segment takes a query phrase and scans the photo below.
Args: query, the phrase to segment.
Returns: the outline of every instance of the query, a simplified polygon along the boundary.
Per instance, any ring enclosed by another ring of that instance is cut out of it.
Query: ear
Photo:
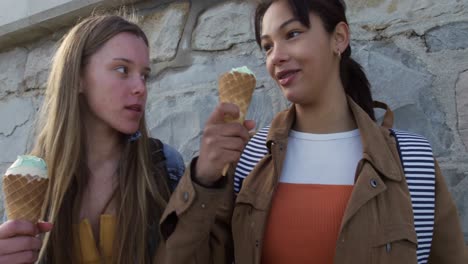
[[[341,55],[347,48],[350,42],[350,38],[349,27],[345,22],[339,22],[336,26],[334,32],[333,31],[332,48],[336,54],[339,52]]]

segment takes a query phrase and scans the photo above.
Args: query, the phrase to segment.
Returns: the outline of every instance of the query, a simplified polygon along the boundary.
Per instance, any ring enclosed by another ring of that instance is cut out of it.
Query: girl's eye
[[[142,76],[141,74],[141,79],[146,82],[148,80],[149,76],[148,74],[143,74]]]
[[[129,73],[128,72],[128,71],[127,67],[123,66],[118,66],[120,67],[116,67],[115,70],[120,73],[125,74]]]
[[[287,36],[288,39],[296,37],[300,35],[302,33],[298,31],[292,31],[288,33]]]
[[[263,47],[262,48],[264,51],[265,52],[267,53],[272,47],[273,46],[269,44],[265,44],[261,46]]]

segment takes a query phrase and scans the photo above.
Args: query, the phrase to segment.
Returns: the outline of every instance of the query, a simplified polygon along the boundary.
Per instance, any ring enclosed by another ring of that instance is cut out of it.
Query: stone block
[[[4,214],[4,198],[3,191],[2,181],[0,181],[0,188],[1,192],[0,190],[0,223],[2,223],[3,218]],[[9,163],[0,163],[0,175],[2,175],[6,172],[7,168],[11,165]]]
[[[455,168],[448,169],[442,167],[442,172],[446,181],[453,199],[455,203],[460,217],[462,228],[464,231],[465,241],[468,242],[468,193],[468,172],[465,168],[461,168],[453,169]]]
[[[458,22],[449,24],[435,28],[430,30],[425,34],[425,38],[426,44],[430,52],[436,52],[444,50],[459,50],[468,48],[468,21],[463,22]]]
[[[200,139],[204,125],[210,114],[217,104],[217,98],[215,93],[200,92],[196,93],[186,93],[184,94],[157,98],[154,103],[157,107],[148,111],[148,125],[152,136],[158,138],[167,143],[173,146],[179,150],[183,156],[185,162],[189,162],[198,152],[200,143]]]
[[[26,154],[28,147],[28,142],[30,138],[32,130],[31,123],[27,123],[22,126],[15,129],[15,133],[7,137],[0,134],[0,148],[2,151],[0,154],[0,162],[9,164],[13,163],[16,159],[18,155]]]
[[[27,148],[29,138],[32,131],[32,117],[34,114],[35,110],[30,99],[14,98],[5,102],[0,102],[0,120],[3,120],[0,123],[0,147],[3,151],[0,154],[0,163],[11,162],[15,160],[17,155],[24,154]]]
[[[460,74],[456,86],[456,100],[457,106],[458,128],[459,132],[462,140],[465,146],[465,149],[468,150],[468,70]]]
[[[166,9],[158,11],[148,16],[142,21],[141,25],[148,37],[150,44],[150,56],[153,61],[156,62],[168,61],[172,59],[176,56],[177,50],[184,28],[187,18],[190,6],[189,2],[183,2],[181,3],[175,3],[170,5]]]
[[[391,42],[366,42],[364,43],[356,43],[353,47],[353,56],[363,67],[371,84],[374,99],[384,101],[392,108],[403,106],[409,104],[413,104],[419,101],[420,91],[430,90],[435,76],[428,72],[427,67],[417,57],[406,50],[400,48]]]
[[[353,1],[346,1],[347,8],[354,11],[355,10],[360,10],[364,8],[374,8],[378,7],[382,5],[387,1],[384,0],[357,0]]]
[[[57,48],[57,43],[54,41],[45,41],[42,42],[31,50],[28,55],[27,60],[24,76],[24,78],[26,89],[36,89],[38,88],[45,89],[52,62],[53,56]]]
[[[0,99],[4,97],[9,94],[18,92],[20,90],[23,79],[25,68],[26,61],[27,57],[27,50],[23,48],[17,48],[7,52],[0,53]]]
[[[424,136],[431,144],[435,156],[442,156],[450,153],[450,149],[454,141],[451,131],[445,123],[439,123],[426,114],[423,110],[416,105],[413,104],[393,109],[395,118],[394,127],[397,129],[408,131]],[[434,108],[438,106],[431,105],[426,107]]]
[[[353,48],[356,60],[362,65],[372,86],[373,99],[386,102],[395,113],[395,126],[400,129],[414,132],[426,136],[433,146],[435,155],[444,155],[448,154],[454,141],[452,133],[446,123],[446,117],[439,104],[432,94],[432,85],[435,77],[429,72],[426,65],[420,61],[417,57],[406,50],[404,50],[389,42],[367,42],[364,44],[357,43]]]
[[[3,120],[0,123],[0,135],[7,136],[14,134],[15,129],[23,125],[28,122],[31,116],[33,111],[32,105],[30,99],[24,99],[15,97],[5,101],[0,102],[0,120]]]
[[[220,50],[227,50],[235,44],[249,41],[255,39],[251,23],[252,20],[253,10],[252,4],[243,2],[228,2],[214,7],[208,10],[198,18],[197,26],[193,32],[192,39],[193,37],[192,49],[197,50],[211,51]]]
[[[10,162],[6,162],[4,163],[0,162],[0,175],[4,175],[6,171],[11,164]],[[1,180],[0,182],[0,187],[1,185]],[[1,191],[0,193],[2,193]]]

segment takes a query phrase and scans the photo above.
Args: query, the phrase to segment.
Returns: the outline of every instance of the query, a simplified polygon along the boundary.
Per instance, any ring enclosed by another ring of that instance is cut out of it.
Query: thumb
[[[53,228],[53,224],[48,222],[38,222],[37,225],[37,227],[39,231],[39,233],[43,233],[48,232]]]
[[[253,120],[245,120],[243,125],[244,125],[245,128],[249,131],[253,130],[256,126],[256,122]]]

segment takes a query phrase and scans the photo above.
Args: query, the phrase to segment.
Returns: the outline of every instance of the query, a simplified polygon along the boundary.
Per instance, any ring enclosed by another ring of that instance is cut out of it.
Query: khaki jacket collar
[[[388,142],[390,135],[389,129],[393,124],[393,115],[391,110],[384,104],[379,102],[375,102],[375,106],[386,110],[382,124],[384,126],[379,126],[376,122],[372,120],[366,112],[356,103],[348,96],[348,103],[361,135],[363,147],[363,159],[367,160],[380,174],[394,181],[402,181],[402,173],[398,158],[394,156],[389,146]],[[288,109],[282,112],[277,115],[272,122],[267,139],[267,146],[271,154],[271,142],[282,142],[287,143],[289,132],[293,125],[296,117],[296,113],[295,104]]]

